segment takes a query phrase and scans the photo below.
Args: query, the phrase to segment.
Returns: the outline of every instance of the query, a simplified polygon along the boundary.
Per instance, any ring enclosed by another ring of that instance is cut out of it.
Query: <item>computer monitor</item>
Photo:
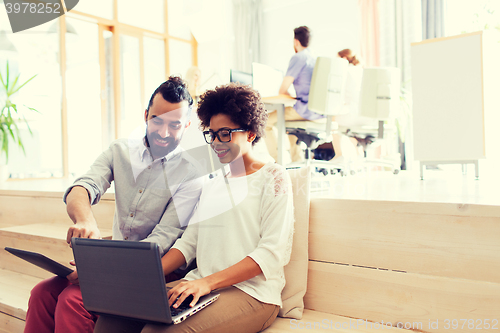
[[[231,69],[230,72],[230,82],[235,82],[240,83],[246,85],[252,85],[252,83],[253,77],[251,73],[247,73],[242,71]]]

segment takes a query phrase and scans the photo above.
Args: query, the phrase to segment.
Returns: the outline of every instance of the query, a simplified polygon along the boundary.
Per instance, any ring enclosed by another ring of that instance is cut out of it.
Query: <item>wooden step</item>
[[[11,247],[40,253],[66,266],[69,266],[69,261],[73,259],[73,254],[71,249],[66,242],[66,236],[69,224],[55,223],[41,223],[37,224],[33,224],[2,228],[0,230],[0,268],[22,273],[41,278],[47,278],[54,275],[5,251],[3,247]],[[111,230],[101,230],[102,237],[110,239],[112,234]]]
[[[24,325],[30,292],[35,285],[43,279],[4,269],[0,269],[0,332],[22,333],[24,329]]]
[[[72,223],[67,214],[66,206],[62,200],[63,192],[10,191],[4,190],[0,190],[0,228],[24,225],[38,223],[60,223],[68,225]],[[94,216],[100,229],[111,229],[112,227],[114,212],[114,194],[110,193],[104,195],[100,202],[92,208]]]
[[[15,317],[0,312],[0,333],[23,333],[25,325],[25,321]]]

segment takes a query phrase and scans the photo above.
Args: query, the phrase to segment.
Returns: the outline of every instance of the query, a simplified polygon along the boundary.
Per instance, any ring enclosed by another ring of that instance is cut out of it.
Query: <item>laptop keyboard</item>
[[[173,308],[173,306],[170,307],[170,311],[172,316],[175,316],[182,312],[190,307],[189,305],[192,301],[193,300],[193,296],[191,295],[189,295],[179,306],[178,308]]]
[[[189,305],[185,306],[181,304],[178,308],[174,308],[172,305],[170,308],[171,316],[175,316],[179,314],[185,310],[189,308]]]

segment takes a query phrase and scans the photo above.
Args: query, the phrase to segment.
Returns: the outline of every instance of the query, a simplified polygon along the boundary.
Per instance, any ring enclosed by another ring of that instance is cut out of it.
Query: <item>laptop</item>
[[[167,292],[160,256],[157,244],[146,242],[72,238],[72,246],[84,305],[87,310],[94,313],[135,319],[147,322],[170,324],[177,324],[204,308],[218,299],[219,294],[211,293],[200,298],[197,304],[192,309],[186,301],[177,309],[171,308],[168,303]]]

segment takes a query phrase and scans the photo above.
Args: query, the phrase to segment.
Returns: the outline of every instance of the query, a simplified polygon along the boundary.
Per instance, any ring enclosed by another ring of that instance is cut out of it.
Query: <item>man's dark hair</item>
[[[179,103],[183,101],[188,101],[189,109],[187,115],[187,119],[189,119],[193,103],[193,99],[189,93],[186,82],[177,76],[170,76],[167,81],[163,83],[155,90],[150,99],[147,110],[149,114],[149,108],[152,106],[154,98],[159,92],[167,102],[174,103]]]
[[[253,132],[256,136],[252,144],[256,143],[263,137],[268,116],[259,93],[247,85],[242,85],[238,83],[231,83],[226,85],[216,87],[214,90],[208,91],[201,96],[198,105],[197,113],[201,123],[201,127],[205,129],[209,127],[211,118],[216,115],[221,114],[227,115],[231,121],[246,130]]]
[[[310,29],[306,26],[301,26],[299,27],[294,29],[294,38],[298,40],[301,44],[304,47],[308,47],[310,40],[311,36]]]

